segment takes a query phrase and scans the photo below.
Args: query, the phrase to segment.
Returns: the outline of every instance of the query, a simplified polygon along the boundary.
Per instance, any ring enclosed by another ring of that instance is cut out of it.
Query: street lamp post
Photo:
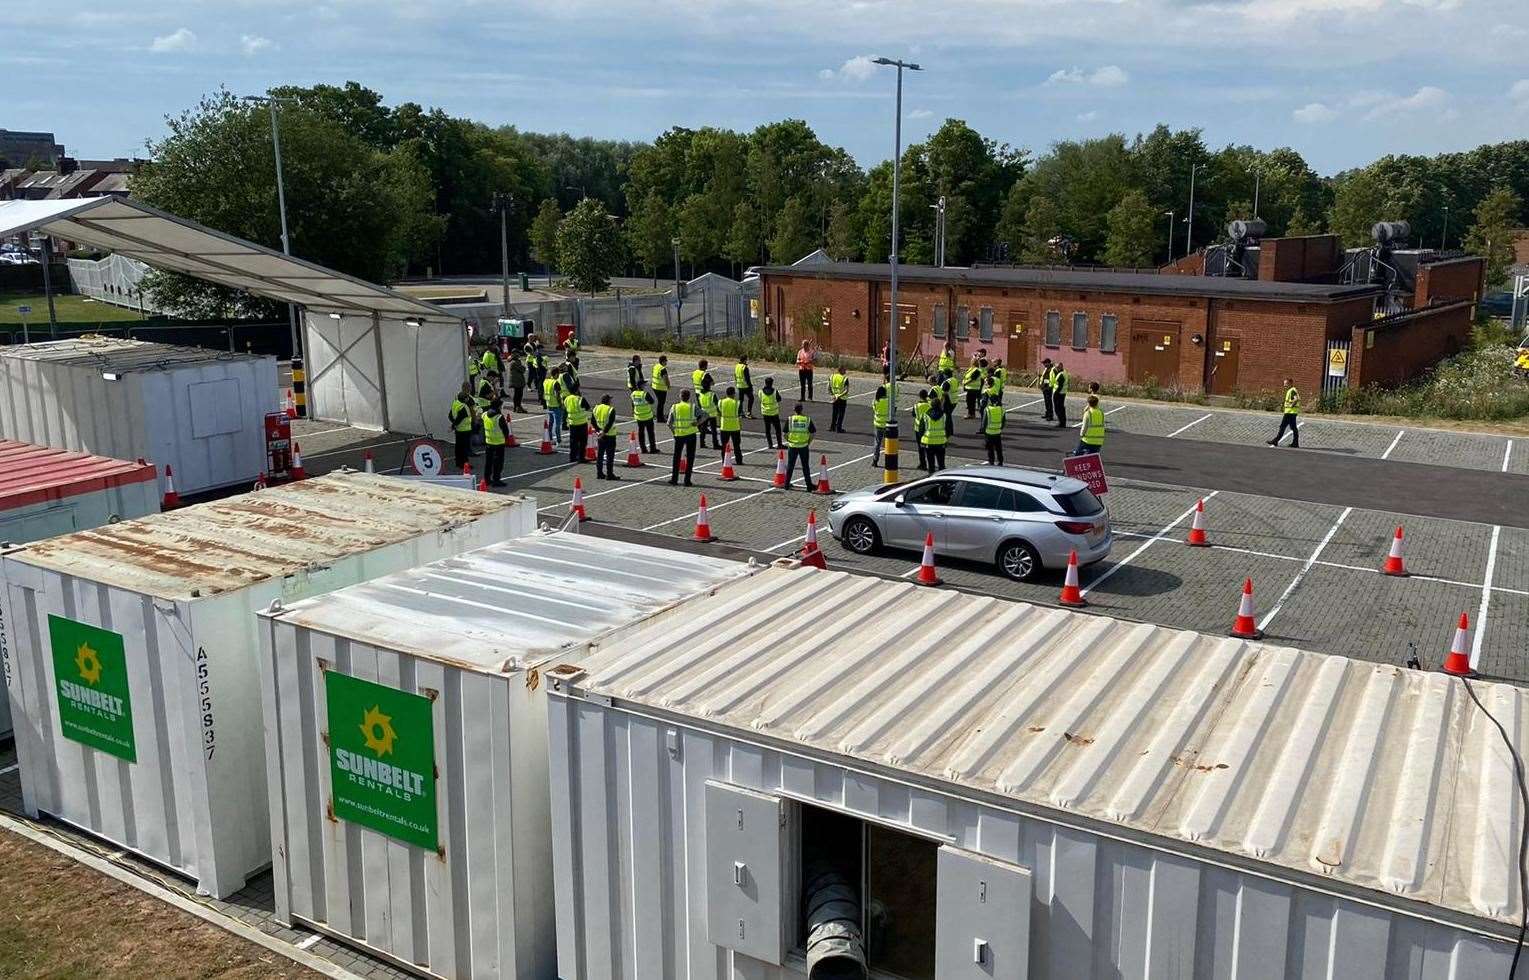
[[[1253,209],[1252,218],[1259,218],[1259,205],[1261,178],[1261,170],[1256,163],[1248,169],[1255,175],[1255,191],[1253,203]]]
[[[1443,206],[1443,226],[1441,231],[1440,250],[1442,251],[1446,248],[1449,214],[1449,207],[1447,204]]]
[[[1201,165],[1193,164],[1191,171],[1191,180],[1189,194],[1189,204],[1186,219],[1186,255],[1192,254],[1192,239],[1196,174]]]
[[[1170,263],[1173,259],[1173,248],[1174,224],[1176,216],[1176,211],[1169,210],[1162,213],[1168,218],[1168,260]]]
[[[683,298],[681,282],[680,259],[679,251],[680,240],[678,236],[671,238],[671,245],[673,249],[674,263],[674,273],[676,304],[676,338],[682,337],[682,312]]]
[[[510,314],[510,278],[508,257],[507,214],[513,204],[513,196],[506,192],[495,192],[492,197],[492,206],[499,211],[501,227],[502,304],[502,316],[508,320]]]
[[[904,70],[921,71],[921,67],[917,64],[882,57],[873,60],[873,64],[897,68],[895,106],[890,267],[890,304],[887,383],[889,408],[884,447],[885,462],[884,483],[891,484],[899,482],[898,442],[899,434],[897,408],[897,345],[900,320],[897,301],[898,271],[902,80]]]
[[[935,241],[935,266],[943,268],[945,264],[946,197],[941,195],[936,204],[930,205],[931,209],[936,210]]]
[[[283,253],[290,256],[291,252],[285,201],[283,165],[279,136],[278,103],[296,101],[272,96],[245,96],[244,101],[265,104],[269,112],[271,126],[280,222],[280,235]],[[289,303],[287,307],[293,358],[302,360],[301,340],[296,322],[295,307]]]

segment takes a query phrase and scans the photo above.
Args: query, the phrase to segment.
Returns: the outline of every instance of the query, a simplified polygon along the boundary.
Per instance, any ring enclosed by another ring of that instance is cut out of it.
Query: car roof
[[[979,464],[941,471],[934,477],[958,477],[964,479],[980,479],[996,482],[1014,484],[1058,494],[1068,494],[1087,489],[1088,485],[1080,480],[1063,475],[1052,474],[1042,471],[1018,467],[981,465]]]

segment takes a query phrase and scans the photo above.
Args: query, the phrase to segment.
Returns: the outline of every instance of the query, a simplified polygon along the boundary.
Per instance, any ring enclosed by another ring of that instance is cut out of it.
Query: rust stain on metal
[[[540,673],[538,668],[532,668],[526,672],[526,686],[528,690],[534,691],[539,687],[540,679]]]
[[[1082,745],[1093,744],[1094,738],[1085,736],[1071,732],[1064,732],[1064,739],[1070,743]]]

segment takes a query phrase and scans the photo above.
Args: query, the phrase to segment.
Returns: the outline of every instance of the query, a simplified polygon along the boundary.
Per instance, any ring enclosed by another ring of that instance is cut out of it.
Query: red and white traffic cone
[[[513,429],[513,418],[507,413],[503,415],[502,424],[506,434],[506,442],[505,444],[507,448],[517,448],[519,444]]]
[[[302,460],[299,444],[294,440],[293,445],[292,461],[289,467],[289,480],[294,481],[305,479],[307,475]]]
[[[688,458],[682,454],[678,461],[678,465],[679,473],[683,475],[689,473],[690,469]]]
[[[921,564],[915,579],[916,584],[928,586],[937,586],[942,584],[942,580],[936,572],[934,556],[934,541],[932,533],[926,533]]]
[[[722,461],[722,466],[719,478],[724,481],[736,481],[738,478],[734,468],[734,463],[732,455],[731,442],[724,446]]]
[[[597,435],[594,427],[591,423],[587,428],[586,437],[586,447],[584,458],[585,462],[595,462],[597,459]]]
[[[1462,612],[1451,647],[1444,661],[1442,668],[1444,672],[1458,676],[1473,676],[1475,672],[1470,663],[1467,640],[1468,639],[1469,623],[1467,614]]]
[[[833,492],[830,485],[826,457],[826,453],[820,456],[820,464],[818,472],[816,487],[814,491],[816,494],[829,495]]]
[[[180,506],[180,498],[175,488],[171,466],[167,464],[165,468],[165,489],[162,499],[162,510],[168,510]]]
[[[268,485],[266,473],[262,471],[258,475],[251,488],[251,492],[261,491],[267,489]]]
[[[1263,632],[1257,627],[1254,616],[1253,588],[1251,578],[1246,578],[1243,588],[1238,613],[1229,635],[1237,638],[1257,640],[1263,638]]]
[[[364,452],[364,472],[370,474],[375,474],[375,465],[372,451],[369,449]]]
[[[464,463],[461,471],[461,475],[473,476],[473,472],[472,463],[469,461]]]
[[[785,488],[787,484],[787,475],[785,465],[786,461],[785,450],[781,448],[778,452],[776,468],[772,483],[773,488]]]
[[[629,430],[629,447],[626,465],[629,468],[640,468],[644,465],[641,458],[638,440],[636,430]]]
[[[693,539],[699,542],[710,542],[717,540],[711,531],[705,495],[700,494],[695,530]]]
[[[550,420],[544,417],[544,422],[543,431],[538,452],[541,455],[552,455],[555,451],[550,435]]]
[[[818,542],[817,531],[817,522],[815,510],[810,510],[808,515],[805,542],[799,558],[802,565],[823,569],[827,569],[826,560]]]
[[[1063,586],[1058,600],[1061,605],[1073,608],[1081,608],[1089,605],[1081,592],[1080,586],[1076,550],[1070,552]]]
[[[571,512],[582,522],[587,521],[588,517],[584,501],[584,493],[581,478],[576,477],[574,482],[573,495],[571,503]]]
[[[1204,498],[1198,500],[1194,511],[1192,525],[1186,540],[1187,545],[1195,547],[1209,547],[1209,542],[1206,533],[1204,519]]]
[[[298,413],[294,395],[292,389],[287,389],[286,396],[285,415],[290,420],[298,418]]]
[[[1399,577],[1405,577],[1409,575],[1404,565],[1402,554],[1403,530],[1402,526],[1397,526],[1395,530],[1389,553],[1384,562],[1382,570],[1385,575]]]
[[[479,478],[477,486],[477,491],[486,493],[491,491],[486,477],[486,476]]]

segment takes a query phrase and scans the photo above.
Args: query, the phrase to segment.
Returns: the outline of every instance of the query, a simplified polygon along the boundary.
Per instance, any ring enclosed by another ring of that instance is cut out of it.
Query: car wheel
[[[1042,565],[1038,554],[1033,547],[1023,541],[1011,541],[1003,544],[999,549],[996,562],[999,569],[1006,577],[1018,581],[1032,581],[1042,570]]]
[[[863,517],[853,517],[846,523],[842,535],[843,544],[852,552],[862,555],[870,555],[881,548],[881,539],[878,529],[872,521]]]

